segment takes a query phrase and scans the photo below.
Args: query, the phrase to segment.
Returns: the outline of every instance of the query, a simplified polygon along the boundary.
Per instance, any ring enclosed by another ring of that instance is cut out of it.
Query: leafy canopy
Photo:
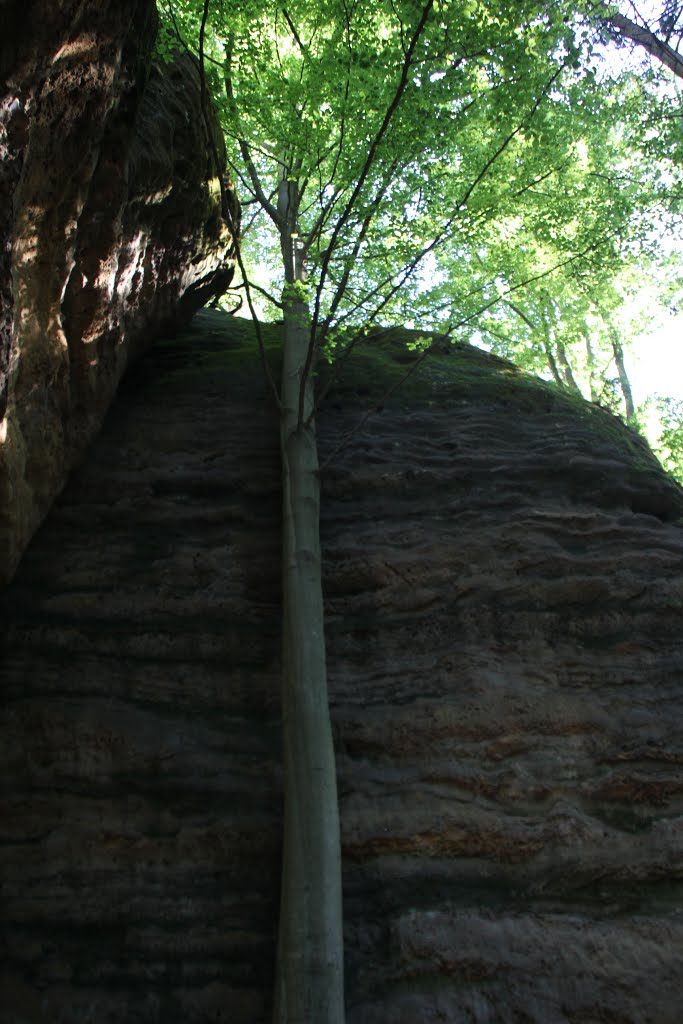
[[[652,182],[648,168],[633,161],[624,137],[604,115],[612,100],[583,69],[582,41],[562,4],[487,2],[456,0],[359,3],[352,0],[265,2],[212,0],[206,35],[207,72],[231,149],[231,163],[259,259],[277,266],[281,242],[273,214],[282,180],[297,182],[299,233],[305,248],[316,329],[328,336],[332,325],[361,324],[380,314],[440,321],[445,331],[472,317],[490,300],[490,287],[504,275],[507,288],[521,287],[526,276],[551,273],[555,266],[600,253],[603,259],[615,259],[630,233],[635,209]],[[199,0],[176,0],[166,6],[168,39],[174,43],[175,27],[197,52],[203,5]],[[489,290],[481,293],[481,276],[487,276]]]
[[[618,310],[640,274],[680,274],[660,248],[661,233],[679,217],[682,140],[679,101],[660,65],[639,63],[624,71],[602,44],[612,36],[615,6],[468,0],[332,0],[328,2],[256,0],[210,0],[203,39],[207,77],[228,140],[232,172],[245,210],[243,252],[254,287],[270,294],[275,317],[281,307],[283,244],[303,247],[308,275],[304,296],[311,305],[314,346],[332,359],[376,319],[398,321],[462,336],[477,336],[510,357],[599,399],[616,379],[613,333],[625,334]],[[178,49],[178,38],[198,54],[205,0],[163,0],[161,49]],[[296,188],[296,240],[285,239],[277,214],[279,191],[287,181]]]

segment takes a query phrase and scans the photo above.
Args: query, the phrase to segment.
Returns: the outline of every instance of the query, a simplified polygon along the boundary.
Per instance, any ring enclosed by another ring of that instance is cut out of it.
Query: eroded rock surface
[[[159,332],[194,311],[229,282],[233,264],[230,223],[239,219],[237,205],[221,179],[225,159],[222,138],[213,122],[210,136],[201,110],[198,75],[189,58],[149,70],[157,20],[154,0],[42,0],[31,3],[5,3],[2,8],[3,38],[0,53],[0,535],[0,582],[9,579],[25,546],[71,469],[99,428],[126,366]]]
[[[349,1024],[518,1024],[677,1024],[683,1018],[682,809],[683,543],[681,491],[658,468],[640,440],[603,411],[536,383],[498,359],[467,349],[432,357],[332,459],[324,472],[323,533],[331,698],[337,746],[344,846],[348,1016]],[[9,1024],[73,1024],[77,1021],[262,1024],[269,1020],[279,873],[279,506],[277,426],[242,322],[203,312],[195,321],[202,331],[160,344],[133,369],[100,437],[35,538],[5,598],[0,869],[6,949],[0,994]],[[323,460],[407,364],[389,334],[351,364],[318,420]]]
[[[680,490],[657,471],[640,441],[606,412],[530,382],[506,364],[468,349],[429,362],[404,407],[387,408],[337,456],[327,475],[324,508],[329,657],[339,753],[348,931],[349,1023],[354,1024],[431,1024],[437,1022],[592,1024],[598,1021],[671,1024],[683,1018],[681,877],[683,870],[683,537]],[[338,397],[345,411],[321,420],[323,449],[353,425],[352,398],[365,387],[361,374]]]

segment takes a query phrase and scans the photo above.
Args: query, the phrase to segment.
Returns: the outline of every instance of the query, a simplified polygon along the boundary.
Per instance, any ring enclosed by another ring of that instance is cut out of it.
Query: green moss
[[[515,424],[530,416],[536,421],[540,437],[546,425],[556,430],[558,422],[567,421],[567,435],[574,450],[629,463],[629,475],[640,477],[640,486],[661,481],[663,473],[646,442],[614,415],[551,382],[544,381],[504,360],[465,343],[455,344],[439,335],[397,327],[374,330],[355,346],[349,358],[332,365],[321,363],[316,374],[318,387],[330,386],[329,399],[334,405],[370,409],[374,406],[407,411],[435,407],[461,409],[466,405],[485,408]],[[189,327],[158,344],[153,352],[157,373],[162,362],[166,387],[179,389],[188,375],[255,374],[262,373],[254,325],[250,319],[230,316],[219,310],[204,310],[196,315]],[[261,332],[274,377],[278,378],[281,363],[282,325],[264,322]],[[430,347],[423,353],[425,338]]]
[[[238,373],[253,374],[262,372],[255,330],[251,320],[230,316],[220,311],[204,309],[198,312],[187,327],[158,342],[153,351],[153,358],[157,372],[162,368],[165,386],[176,389],[189,377],[229,373],[233,376]],[[282,333],[280,325],[261,324],[264,346],[274,373],[279,374]]]
[[[393,328],[376,333],[357,345],[337,379],[335,367],[322,367],[320,378],[327,381],[331,373],[335,378],[334,389],[339,396],[353,392],[370,394],[373,399],[379,399],[391,388],[400,385],[386,402],[393,407],[414,407],[416,402],[436,400],[454,403],[476,397],[480,402],[485,397],[508,402],[513,398],[517,402],[535,402],[541,397],[547,402],[548,397],[541,382],[508,363],[467,344],[450,344],[437,336],[399,328]],[[414,347],[419,340],[426,337],[432,340],[431,348],[424,354]],[[513,392],[510,387],[512,381],[518,386]]]
[[[465,343],[452,344],[438,335],[399,328],[392,328],[379,332],[357,346],[333,388],[340,402],[354,393],[372,402],[380,401],[390,407],[413,409],[419,404],[460,407],[464,402],[498,408],[501,413],[566,418],[574,424],[573,437],[578,449],[581,445],[580,434],[585,431],[585,448],[595,451],[596,442],[628,456],[634,467],[644,471],[659,473],[659,467],[645,440],[608,411],[551,382],[545,381],[505,360]],[[415,348],[419,339],[427,337],[433,343],[424,358]],[[324,368],[319,376],[326,380],[334,369]],[[403,383],[383,401],[383,396],[404,378]]]

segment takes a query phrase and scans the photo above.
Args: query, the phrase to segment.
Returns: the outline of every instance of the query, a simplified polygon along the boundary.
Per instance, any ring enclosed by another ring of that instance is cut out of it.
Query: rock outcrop
[[[597,1024],[677,1024],[683,1017],[680,881],[683,864],[683,636],[683,497],[638,438],[607,413],[529,378],[501,360],[467,347],[433,355],[333,457],[324,471],[323,532],[330,688],[338,761],[344,852],[348,1017],[349,1024]],[[190,332],[160,343],[131,371],[97,442],[56,503],[5,594],[2,696],[0,846],[5,952],[0,998],[6,1024],[73,1024],[77,1021],[264,1024],[269,1018],[276,925],[280,835],[279,666],[279,489],[277,427],[245,322],[203,311]],[[323,462],[381,393],[410,367],[391,332],[355,356],[318,418]]]
[[[223,183],[224,147],[216,124],[202,115],[198,74],[189,57],[168,66],[149,66],[157,21],[154,0],[39,0],[28,2],[5,1],[2,6],[3,35],[0,50],[0,488],[0,583],[11,577],[23,549],[75,463],[98,430],[127,364],[163,330],[189,315],[228,284],[233,264],[231,225],[238,221],[238,206]]]

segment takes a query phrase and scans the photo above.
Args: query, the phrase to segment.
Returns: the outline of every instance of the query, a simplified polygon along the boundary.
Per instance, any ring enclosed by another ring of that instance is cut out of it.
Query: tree
[[[658,398],[656,402],[660,425],[660,431],[656,443],[655,450],[663,465],[679,483],[683,484],[683,401],[670,398]]]
[[[604,4],[592,9],[592,13],[597,15],[613,40],[621,42],[628,42],[642,49],[652,57],[670,70],[675,76],[683,78],[683,58],[679,52],[679,48],[683,34],[683,5],[677,0],[665,0],[658,13],[646,19],[637,5],[630,3],[624,5],[627,13],[619,9],[613,4]]]
[[[501,303],[481,318],[478,328],[482,340],[496,353],[512,360],[526,369],[552,379],[559,385],[608,408],[635,429],[644,429],[646,419],[636,406],[627,365],[628,355],[637,340],[663,325],[674,296],[680,292],[682,271],[679,257],[673,256],[654,262],[642,259],[637,267],[623,269],[610,278],[599,267],[585,273],[555,274],[553,278],[528,287],[516,300]]]
[[[289,0],[286,6],[273,0],[167,0],[165,29],[173,43],[188,46],[199,62],[203,92],[210,88],[220,112],[248,224],[266,259],[280,266],[281,294],[261,289],[282,314],[284,341],[280,387],[261,352],[280,415],[283,486],[283,723],[285,775],[285,826],[275,1011],[276,1022],[340,1024],[344,1018],[341,865],[334,755],[327,699],[319,530],[320,475],[315,434],[315,414],[322,397],[313,390],[317,362],[328,357],[338,370],[373,323],[392,314],[457,339],[467,325],[506,304],[514,311],[516,297],[554,274],[593,259],[613,260],[633,211],[633,192],[605,187],[604,177],[570,175],[576,152],[576,108],[596,102],[580,89],[580,46],[563,7],[522,0],[511,8],[506,0]],[[244,245],[239,255],[242,285],[253,313],[255,288],[247,272]],[[524,259],[510,259],[516,231],[535,244]],[[576,217],[578,199],[591,215]]]

